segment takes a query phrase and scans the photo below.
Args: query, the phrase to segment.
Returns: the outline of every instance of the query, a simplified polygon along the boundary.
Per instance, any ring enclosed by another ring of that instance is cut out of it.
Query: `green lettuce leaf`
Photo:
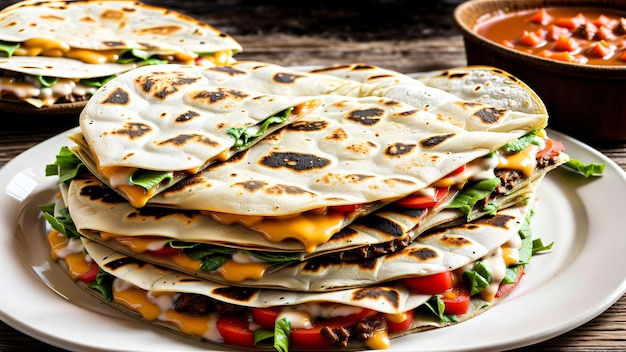
[[[228,134],[235,139],[232,149],[236,150],[245,148],[252,144],[257,139],[263,135],[271,125],[284,123],[287,119],[293,109],[294,108],[288,108],[266,119],[258,128],[257,132],[252,132],[250,126],[231,128],[227,130]]]
[[[0,53],[4,53],[7,54],[3,56],[8,57],[9,57],[13,56],[14,52],[20,47],[20,43],[16,43],[3,41],[0,41]]]

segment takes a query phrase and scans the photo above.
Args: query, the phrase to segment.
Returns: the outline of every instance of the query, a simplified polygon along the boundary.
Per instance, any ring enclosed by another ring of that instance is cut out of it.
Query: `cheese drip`
[[[91,64],[97,64],[114,63],[118,61],[124,52],[128,51],[128,49],[110,49],[102,50],[72,47],[67,43],[48,38],[31,38],[21,43],[12,55],[19,56],[36,56],[63,57],[77,60]],[[189,53],[181,51],[176,52],[172,51],[167,53],[155,53],[155,56],[164,58],[176,63],[189,64],[193,64],[195,59],[200,56],[195,53]],[[229,64],[232,59],[232,52],[229,50],[221,50],[201,58],[218,66]]]
[[[323,214],[313,211],[303,213],[289,216],[273,217],[251,216],[236,214],[230,214],[214,212],[210,212],[213,218],[220,223],[229,225],[238,223],[264,235],[266,239],[272,242],[281,242],[290,239],[294,239],[300,241],[304,246],[306,251],[310,253],[314,251],[316,246],[326,242],[336,233],[341,229],[344,221],[344,215],[340,212],[331,212]]]

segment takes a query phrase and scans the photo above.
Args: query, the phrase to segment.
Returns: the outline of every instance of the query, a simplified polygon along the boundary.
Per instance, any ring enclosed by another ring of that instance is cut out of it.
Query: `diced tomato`
[[[573,38],[562,35],[560,35],[556,41],[553,48],[558,51],[566,51],[571,52],[579,48],[579,43]]]
[[[546,156],[550,157],[556,155],[565,149],[564,145],[560,142],[555,140],[549,139],[544,139],[545,147],[540,151],[536,154],[536,158],[542,158]]]
[[[449,187],[439,187],[435,189],[434,196],[425,195],[421,194],[410,195],[399,200],[395,202],[396,205],[402,207],[414,209],[428,208],[433,206],[445,198],[449,191]]]
[[[566,28],[561,27],[554,25],[550,25],[548,28],[546,38],[547,39],[551,41],[556,41],[561,36],[563,36],[567,37],[571,36],[571,32]]]
[[[592,44],[588,51],[589,56],[604,58],[602,59],[607,59],[611,57],[614,53],[613,49],[610,44],[609,44],[603,40],[602,40]]]
[[[573,17],[569,17],[557,18],[555,21],[556,25],[570,29],[574,29],[578,27],[586,22],[586,19],[582,13],[579,13],[579,14]]]
[[[509,293],[512,289],[518,285],[521,279],[524,274],[524,269],[523,265],[519,265],[518,270],[518,274],[514,283],[500,285],[496,294],[495,297],[498,298],[502,297]]]
[[[147,254],[158,256],[168,256],[178,254],[181,250],[182,249],[174,248],[172,247],[168,245],[169,246],[164,246],[163,248],[156,250],[147,250],[146,253]]]
[[[254,347],[254,335],[253,331],[249,329],[247,318],[240,316],[223,316],[218,319],[216,324],[218,331],[226,343],[238,346],[247,347]]]
[[[448,271],[449,272],[444,272],[421,277],[416,277],[401,279],[401,283],[411,290],[420,293],[429,295],[440,294],[452,288],[453,284],[452,272]]]
[[[331,343],[320,333],[321,329],[327,326],[333,329],[350,326],[358,322],[364,318],[374,315],[376,312],[369,309],[363,309],[361,312],[347,316],[337,317],[324,321],[317,321],[313,323],[313,328],[310,329],[300,328],[291,329],[290,344],[296,347],[305,347],[308,349],[325,349],[331,347]]]
[[[595,35],[598,39],[605,41],[609,41],[613,40],[617,38],[613,32],[611,28],[601,26],[597,28],[599,29],[598,30]]]
[[[543,8],[538,11],[531,17],[530,16],[529,21],[535,23],[539,24],[546,25],[552,21],[553,17],[547,13],[546,9],[544,8]]]
[[[539,33],[527,31],[523,31],[523,34],[518,38],[517,43],[523,45],[533,47],[539,46],[546,41],[538,34]]]
[[[275,323],[278,316],[280,312],[280,308],[253,308],[251,309],[253,321],[258,324],[262,327],[266,329],[274,329]]]
[[[590,22],[597,27],[613,28],[615,26],[617,21],[613,20],[608,17],[604,15],[600,15],[595,19]]]
[[[90,283],[94,281],[100,270],[98,265],[94,262],[92,262],[89,270],[78,277],[78,279],[86,283]]]
[[[443,293],[442,299],[445,305],[444,313],[449,314],[464,314],[468,311],[470,303],[470,295],[468,289],[464,286],[457,286]]]
[[[415,311],[411,310],[404,313],[406,314],[406,318],[404,321],[400,322],[394,322],[388,319],[387,320],[388,333],[393,333],[407,330],[412,324],[414,320],[414,312]]]

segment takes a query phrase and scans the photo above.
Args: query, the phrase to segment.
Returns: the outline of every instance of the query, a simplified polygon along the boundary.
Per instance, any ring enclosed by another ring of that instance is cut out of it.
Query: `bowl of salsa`
[[[626,0],[469,0],[457,6],[453,15],[457,27],[463,36],[468,65],[489,65],[498,67],[514,75],[532,88],[544,102],[550,116],[549,127],[563,132],[592,144],[613,144],[626,142]]]

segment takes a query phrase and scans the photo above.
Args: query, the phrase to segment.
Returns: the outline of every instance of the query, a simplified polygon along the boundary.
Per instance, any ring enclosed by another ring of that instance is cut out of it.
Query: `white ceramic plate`
[[[623,234],[626,227],[626,217],[621,210],[626,196],[626,174],[617,164],[588,146],[551,130],[551,136],[564,142],[569,155],[586,163],[606,163],[604,176],[587,179],[563,168],[551,172],[540,185],[533,224],[534,236],[543,238],[544,243],[555,242],[552,252],[534,257],[527,267],[527,274],[517,288],[499,304],[478,317],[457,325],[407,336],[392,340],[391,350],[466,351],[502,350],[529,345],[562,334],[583,324],[600,314],[620,298],[626,290],[626,238]],[[4,282],[0,287],[0,319],[22,332],[53,345],[71,350],[130,351],[190,351],[225,350],[219,346],[194,341],[132,319],[105,305],[77,287],[50,258],[46,241],[45,222],[40,215],[38,205],[52,202],[56,193],[55,177],[44,177],[45,164],[51,164],[62,145],[70,145],[65,132],[25,152],[7,164],[0,172],[0,265]]]

